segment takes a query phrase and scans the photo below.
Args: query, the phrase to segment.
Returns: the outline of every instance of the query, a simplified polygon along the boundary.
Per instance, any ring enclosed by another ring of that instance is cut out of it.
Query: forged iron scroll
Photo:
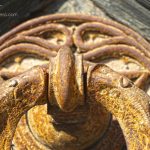
[[[108,59],[118,59],[127,64],[133,63],[139,66],[139,70],[114,70],[123,75],[118,84],[117,90],[122,93],[126,91],[126,87],[131,86],[124,76],[125,76],[132,80],[136,86],[146,91],[146,84],[148,84],[150,67],[150,44],[133,30],[118,23],[113,21],[97,17],[82,15],[76,15],[59,14],[57,15],[53,15],[45,16],[30,20],[22,24],[0,37],[0,74],[2,78],[6,80],[19,75],[28,69],[21,66],[26,57],[35,57],[43,61],[42,68],[48,65],[53,66],[58,64],[49,63],[49,59],[53,61],[57,58],[61,48],[65,49],[67,48],[71,51],[73,56],[76,55],[74,62],[69,61],[77,72],[77,68],[75,63],[83,58],[83,69],[81,66],[81,62],[78,62],[81,68],[78,71],[80,77],[84,77],[83,80],[72,78],[68,78],[72,83],[76,80],[82,94],[78,97],[83,100],[80,105],[75,106],[72,112],[68,112],[74,104],[60,103],[66,112],[63,111],[56,106],[50,105],[47,115],[46,105],[37,106],[27,112],[28,113],[22,117],[17,127],[13,142],[15,149],[39,149],[43,150],[48,149],[63,149],[67,150],[87,149],[85,148],[101,150],[107,149],[112,150],[116,149],[121,150],[126,144],[121,130],[114,117],[111,120],[110,113],[105,108],[111,111],[120,123],[120,119],[121,111],[116,115],[111,108],[109,109],[106,102],[105,107],[101,106],[104,103],[99,99],[100,95],[93,101],[90,97],[85,94],[93,88],[86,87],[87,69],[95,64],[104,63]],[[105,84],[104,88],[109,88],[110,85],[113,86],[114,76],[105,76],[106,80],[102,80]],[[130,149],[135,148],[134,146],[129,144],[128,141],[130,134],[126,134],[128,126],[124,127],[120,124],[125,134],[125,138]],[[147,110],[148,104],[144,100],[142,103],[141,111]],[[107,74],[107,69],[104,67],[103,71],[96,75],[94,74],[95,79],[103,74]],[[116,104],[112,102],[112,109],[115,104],[117,108],[120,107],[128,109],[118,101]],[[76,132],[70,124],[76,122]],[[133,87],[133,91],[141,93],[136,87]],[[140,113],[135,113],[135,117],[140,118]],[[17,69],[12,67],[12,64],[18,65]],[[67,65],[68,57],[64,62],[64,65]],[[110,75],[114,75],[116,72],[110,71]],[[66,69],[59,68],[62,73]],[[59,130],[63,130],[65,132],[60,134]],[[128,122],[128,118],[126,118],[124,123]],[[67,74],[73,74],[72,70]],[[129,95],[128,101],[132,100]],[[116,73],[117,78],[121,76]],[[139,148],[142,146],[147,146],[139,144]],[[148,127],[143,132],[147,132]],[[84,90],[85,97],[82,95]],[[60,80],[64,79],[59,76]],[[96,82],[92,77],[92,81]],[[56,88],[60,89],[63,87],[58,87]],[[105,101],[107,97],[103,97]],[[135,108],[140,109],[136,105]],[[63,127],[59,126],[63,123]],[[63,62],[62,57],[60,62]],[[103,92],[108,92],[104,89]],[[116,84],[116,78],[114,82]],[[107,98],[110,99],[109,95]],[[150,119],[146,116],[148,120]]]

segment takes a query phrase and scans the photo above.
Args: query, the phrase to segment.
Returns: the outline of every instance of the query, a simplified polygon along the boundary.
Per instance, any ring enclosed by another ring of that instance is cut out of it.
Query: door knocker
[[[0,149],[6,150],[13,149],[18,150],[25,149],[46,150],[50,149],[55,150],[120,150],[124,149],[135,150],[150,150],[150,99],[148,95],[148,91],[150,68],[150,44],[136,32],[129,28],[114,21],[92,16],[77,14],[56,14],[36,18],[28,21],[18,26],[7,33],[0,37],[0,133]]]

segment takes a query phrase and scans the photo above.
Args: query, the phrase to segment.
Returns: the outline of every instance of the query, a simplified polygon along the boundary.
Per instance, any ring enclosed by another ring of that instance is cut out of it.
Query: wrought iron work
[[[150,68],[150,44],[137,33],[125,26],[113,21],[102,18],[77,14],[71,15],[63,14],[45,16],[30,20],[22,24],[0,37],[0,74],[1,78],[0,93],[0,149],[6,150],[12,148],[19,150],[22,149],[39,149],[44,150],[48,149],[59,150],[77,150],[81,149],[108,150],[121,150],[126,147],[130,150],[146,150],[150,149],[150,120],[149,97],[146,93],[148,84]],[[115,69],[113,63],[117,59],[117,63],[122,62],[126,65],[126,69]]]

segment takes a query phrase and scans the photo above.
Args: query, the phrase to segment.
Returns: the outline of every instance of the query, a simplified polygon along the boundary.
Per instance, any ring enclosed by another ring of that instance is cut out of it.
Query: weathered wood
[[[92,0],[95,4],[98,7],[105,11],[108,16],[118,21],[131,27],[141,34],[149,40],[150,40],[150,11],[141,5],[140,4],[142,1],[142,4],[147,6],[148,8],[148,0],[143,0],[145,1],[139,0],[138,1],[138,2],[134,0],[97,0]]]
[[[136,0],[136,1],[146,8],[150,10],[150,1],[148,0]]]

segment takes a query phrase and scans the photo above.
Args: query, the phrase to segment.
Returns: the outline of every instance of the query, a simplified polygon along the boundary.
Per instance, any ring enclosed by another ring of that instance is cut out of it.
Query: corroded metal
[[[10,149],[11,142],[18,122],[23,114],[29,110],[29,109],[38,104],[44,104],[44,102],[46,98],[46,85],[45,81],[46,75],[44,72],[44,70],[39,67],[35,67],[27,72],[22,74],[7,81],[3,81],[0,87],[0,118],[1,124],[0,129],[1,127],[0,140],[0,149]]]
[[[118,121],[123,131],[126,141],[128,150],[136,149],[135,150],[139,149],[143,149],[148,150],[150,147],[150,123],[149,102],[149,96],[145,94],[142,90],[138,89],[135,85],[125,77],[120,75],[103,65],[97,65],[89,68],[88,75],[88,86],[89,96],[93,99],[99,102],[111,112],[114,114]],[[125,82],[122,81],[124,80]]]
[[[53,60],[50,61],[54,62],[50,64],[50,70],[49,74],[51,75],[49,78],[49,92],[48,90],[49,96],[49,100],[51,105],[58,104],[59,108],[66,112],[68,112],[72,111],[79,105],[84,105],[84,95],[83,76],[83,65],[82,56],[80,55],[74,56],[71,49],[68,47],[64,47],[60,49],[58,54],[57,57]]]
[[[13,137],[12,147],[17,150],[24,149],[39,149],[44,150],[48,149],[61,150],[63,149],[68,150],[91,149],[102,150],[121,150],[127,146],[130,149],[150,149],[150,141],[149,97],[141,90],[136,87],[142,88],[146,92],[148,84],[150,65],[150,44],[138,34],[134,31],[116,22],[96,17],[83,15],[73,15],[59,14],[41,17],[28,21],[15,28],[4,35],[0,39],[0,75],[1,91],[0,98],[1,102],[0,107],[2,111],[0,119],[4,128],[0,134],[1,142],[1,149],[9,149],[10,143]],[[115,59],[125,64],[126,69],[116,69],[113,64]],[[113,71],[104,65],[99,64],[104,63],[119,73]],[[15,94],[19,89],[20,98]],[[36,65],[40,66],[27,70]],[[136,88],[129,79],[133,80]],[[26,61],[35,63],[28,64]],[[113,116],[111,117],[110,111]],[[21,119],[20,117],[25,114]],[[3,102],[8,101],[8,103]]]

